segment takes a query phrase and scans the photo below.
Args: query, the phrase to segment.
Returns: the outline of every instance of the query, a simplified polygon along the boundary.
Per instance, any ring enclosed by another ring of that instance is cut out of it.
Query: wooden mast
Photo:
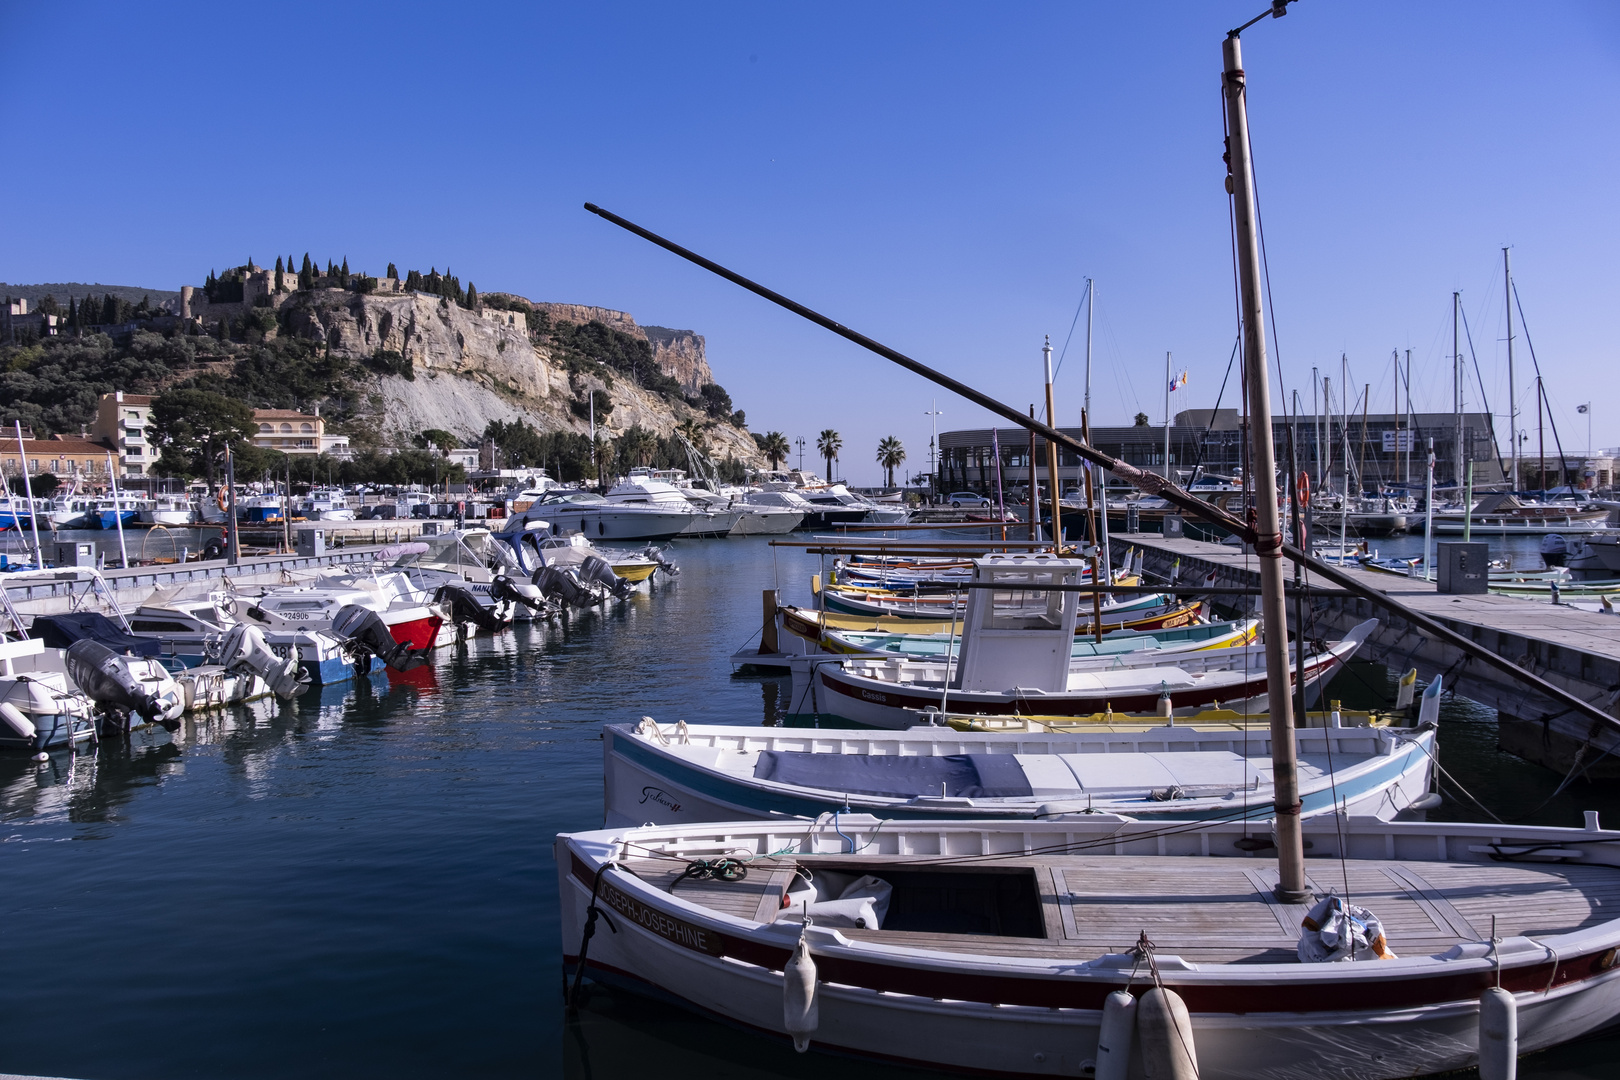
[[[1306,889],[1297,769],[1297,748],[1291,699],[1280,521],[1278,509],[1258,231],[1239,33],[1233,30],[1224,41],[1223,85],[1228,124],[1228,189],[1232,196],[1237,243],[1245,369],[1252,413],[1250,458],[1254,482],[1255,552],[1258,557],[1273,760],[1279,878],[1275,893],[1282,902],[1303,902],[1313,895]]]

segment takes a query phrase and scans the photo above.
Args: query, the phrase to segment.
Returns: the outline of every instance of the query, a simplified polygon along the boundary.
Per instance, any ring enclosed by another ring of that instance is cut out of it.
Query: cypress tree
[[[116,297],[109,293],[104,296],[102,305],[101,320],[101,325],[115,325],[118,320],[118,309]]]
[[[298,286],[301,291],[306,291],[313,288],[315,277],[314,267],[306,251],[303,263],[298,275]]]
[[[68,324],[71,328],[79,326],[77,306],[74,299],[70,294],[70,301],[68,317]]]
[[[278,255],[274,268],[275,272],[280,273],[283,271],[283,260]]]
[[[470,281],[466,293],[466,307],[476,310],[478,303],[478,297],[475,286]]]
[[[221,318],[219,325],[219,330],[218,337],[221,342],[230,342],[230,327],[228,318]]]
[[[350,272],[345,255],[338,273],[338,283],[340,287],[347,288],[350,283]]]
[[[387,266],[386,277],[392,280],[399,280],[399,274],[397,268],[394,263],[390,262]]]

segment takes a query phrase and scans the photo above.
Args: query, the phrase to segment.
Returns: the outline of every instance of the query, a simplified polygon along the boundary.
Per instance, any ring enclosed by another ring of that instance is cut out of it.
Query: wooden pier
[[[1308,635],[1337,634],[1368,618],[1379,618],[1380,628],[1357,657],[1404,670],[1416,667],[1424,678],[1444,675],[1446,688],[1498,710],[1500,748],[1565,774],[1578,769],[1585,778],[1620,778],[1620,722],[1610,728],[1548,702],[1534,691],[1442,642],[1432,641],[1417,629],[1368,600],[1329,587],[1310,604]],[[1489,594],[1453,595],[1440,593],[1433,582],[1358,569],[1346,572],[1540,677],[1620,717],[1615,704],[1620,688],[1620,617],[1581,610],[1543,600]],[[1114,534],[1110,540],[1117,555],[1131,545],[1145,552],[1145,569],[1164,575],[1180,559],[1179,583],[1198,584],[1214,571],[1216,587],[1258,588],[1257,557],[1241,547],[1151,534]]]

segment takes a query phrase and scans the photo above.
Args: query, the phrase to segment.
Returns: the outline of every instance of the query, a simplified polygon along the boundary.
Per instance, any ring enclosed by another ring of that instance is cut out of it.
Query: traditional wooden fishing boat
[[[565,969],[823,1051],[984,1075],[1083,1076],[1149,1054],[1176,1033],[1147,1025],[1148,992],[1163,986],[1185,1002],[1187,1047],[1203,1080],[1314,1080],[1325,1075],[1377,1080],[1468,1068],[1479,1060],[1482,1009],[1507,997],[1517,1016],[1517,1050],[1529,1052],[1571,1040],[1612,1022],[1620,1008],[1620,836],[1588,813],[1586,829],[1383,821],[1332,815],[1304,823],[1312,888],[1375,911],[1389,958],[1326,964],[1299,961],[1301,939],[1316,939],[1309,904],[1280,903],[1266,830],[1244,823],[1130,823],[1106,816],[1060,821],[894,821],[861,814],[824,815],[813,822],[763,821],[616,829],[560,836],[556,847]],[[1103,1025],[1124,1019],[1116,1046],[1102,1039]]]
[[[678,724],[663,727],[645,717],[639,724],[604,724],[605,822],[610,826],[817,815],[853,810],[884,818],[1043,819],[1103,812],[1140,820],[1261,819],[1274,814],[1269,732],[1254,724],[1122,726],[1063,733],[965,733],[945,726],[884,733]],[[1343,812],[1387,818],[1428,805],[1439,700],[1438,679],[1425,696],[1417,727],[1364,724],[1301,728],[1297,737],[1302,815]]]
[[[1258,619],[1205,623],[1155,631],[1121,630],[1105,633],[1101,642],[1089,636],[1076,636],[1071,644],[1071,657],[1077,659],[1153,650],[1162,655],[1184,652],[1207,651],[1252,644],[1258,636]],[[869,631],[823,628],[820,635],[807,638],[827,652],[848,655],[897,655],[908,658],[935,659],[960,649],[960,636],[948,633],[921,634],[893,631]]]
[[[824,628],[841,631],[897,632],[927,634],[960,634],[961,619],[948,619],[936,621],[879,616],[864,616],[785,605],[779,608],[783,627],[802,637],[815,640]],[[1129,631],[1148,632],[1198,625],[1205,608],[1203,603],[1186,603],[1177,605],[1168,611],[1131,618],[1117,624],[1104,619],[1104,634]],[[1095,634],[1084,618],[1090,613],[1082,611],[1076,627],[1077,635]]]
[[[954,594],[908,594],[903,596],[882,592],[829,587],[822,590],[823,601],[829,611],[868,618],[886,618],[948,624],[965,616],[967,603]],[[1179,604],[1170,593],[1149,593],[1123,599],[1107,598],[1101,605],[1101,625],[1105,629],[1172,627],[1190,622],[1199,609],[1199,603]],[[1093,633],[1090,607],[1076,626],[1076,633]],[[1068,584],[1077,585],[1084,583],[1077,578]]]
[[[904,659],[899,656],[801,656],[790,660],[793,679],[789,712],[836,716],[873,727],[906,728],[918,722],[920,712],[929,708],[986,714],[1091,714],[1111,709],[1124,712],[1205,708],[1224,701],[1231,707],[1260,711],[1270,683],[1263,647],[1246,646],[1162,656],[1150,651],[1075,659],[1071,649],[1083,595],[1077,589],[1082,560],[1022,553],[990,555],[975,561],[975,579],[968,588],[958,656],[949,647],[941,659]],[[1374,619],[1359,626],[1338,643],[1315,647],[1293,666],[1308,687],[1329,676],[1355,652],[1377,624]]]

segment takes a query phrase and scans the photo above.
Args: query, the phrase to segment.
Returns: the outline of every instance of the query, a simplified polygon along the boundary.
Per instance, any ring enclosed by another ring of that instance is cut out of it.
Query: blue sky
[[[1213,406],[1236,334],[1221,151],[1220,38],[1265,4],[1241,3],[910,5],[5,4],[0,83],[13,149],[0,180],[7,216],[0,280],[88,280],[172,288],[224,265],[306,251],[378,273],[386,265],[449,268],[481,289],[625,309],[642,321],[704,333],[715,374],[758,430],[843,432],[845,475],[876,483],[876,441],[898,434],[917,468],[926,459],[931,386],[584,213],[596,201],[1016,405],[1038,401],[1042,336],[1062,347],[1088,275],[1099,281],[1093,398],[1099,424],[1162,416],[1164,351],[1191,376],[1174,407]],[[1450,292],[1461,289],[1491,405],[1506,412],[1501,246],[1512,245],[1515,277],[1566,448],[1587,442],[1577,403],[1594,402],[1596,444],[1620,445],[1614,321],[1620,272],[1620,6],[1610,4],[1356,3],[1305,0],[1245,34],[1253,132],[1285,383],[1309,395],[1311,369],[1350,360],[1352,384],[1371,383],[1373,408],[1390,408],[1392,350],[1412,350],[1416,406],[1450,409]],[[1078,420],[1084,342],[1077,331],[1059,377],[1059,422]],[[943,396],[941,428],[984,425],[982,410]],[[1520,364],[1521,424],[1534,432],[1533,373]]]

